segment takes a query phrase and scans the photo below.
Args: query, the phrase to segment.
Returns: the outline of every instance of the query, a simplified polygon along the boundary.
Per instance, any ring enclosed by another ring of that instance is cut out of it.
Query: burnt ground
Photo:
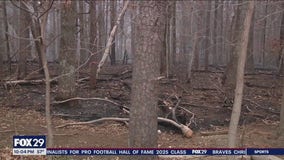
[[[160,83],[159,106],[159,116],[163,117],[172,118],[170,107],[175,107],[178,102],[181,108],[178,108],[176,113],[178,122],[189,125],[194,132],[194,136],[190,139],[183,137],[179,130],[168,124],[163,123],[159,124],[159,147],[164,148],[173,147],[187,148],[200,147],[226,147],[227,141],[227,134],[207,135],[203,135],[204,132],[214,132],[227,130],[228,128],[233,102],[233,89],[226,88],[222,87],[221,82],[222,72],[218,71],[205,72],[201,71],[195,71],[191,85],[179,83],[175,77],[168,79],[161,79]],[[256,74],[247,74],[245,78],[245,86],[239,135],[240,142],[239,147],[284,147],[284,142],[277,139],[277,129],[279,125],[279,120],[282,79],[267,71],[256,71]],[[119,106],[113,104],[105,101],[89,100],[84,100],[76,101],[77,105],[72,107],[67,104],[56,104],[52,105],[53,125],[56,126],[71,122],[76,122],[92,120],[104,117],[127,117],[127,114],[122,110],[122,105],[130,107],[131,83],[131,66],[120,66],[106,67],[103,71],[97,83],[97,87],[94,89],[89,86],[88,76],[86,71],[81,71],[79,80],[77,83],[78,97],[91,97],[106,98],[121,105]],[[0,159],[17,159],[21,157],[11,156],[12,140],[12,135],[31,135],[46,134],[44,102],[45,87],[42,83],[34,84],[26,83],[28,84],[5,85],[1,84],[0,91]],[[126,124],[118,122],[103,122],[99,123],[86,125],[76,125],[59,128],[54,129],[55,139],[55,147],[116,147],[127,147],[128,132],[128,128]],[[57,92],[57,86],[56,82],[52,84],[52,103]],[[51,65],[51,76],[58,75],[56,65]],[[43,77],[38,74],[31,74],[27,79],[42,79]],[[124,159],[117,157],[103,157],[113,159]],[[102,157],[88,157],[91,159],[101,159]],[[35,66],[31,64],[30,69],[35,71]],[[78,157],[70,157],[66,159],[78,159]],[[32,157],[24,157],[24,159],[32,159]],[[56,159],[64,159],[61,156]],[[185,111],[186,108],[190,113]],[[87,157],[79,157],[83,159]]]

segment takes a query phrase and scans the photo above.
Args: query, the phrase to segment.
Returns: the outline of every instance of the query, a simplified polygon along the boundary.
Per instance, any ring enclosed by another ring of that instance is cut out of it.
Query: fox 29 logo
[[[44,136],[13,136],[13,148],[46,148],[46,137]]]

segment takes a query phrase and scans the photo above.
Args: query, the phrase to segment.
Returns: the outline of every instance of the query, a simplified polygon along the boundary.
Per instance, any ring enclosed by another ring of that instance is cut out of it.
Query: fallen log
[[[76,97],[74,97],[72,98],[60,101],[55,101],[51,103],[54,104],[60,104],[65,103],[70,101],[79,100],[91,100],[104,101],[115,105],[123,108],[129,110],[129,108],[127,106],[123,105],[120,104],[105,98],[89,97],[91,98]]]
[[[27,80],[23,79],[25,80],[12,80],[4,81],[0,82],[1,85],[32,85],[43,84],[45,83],[45,79],[41,79]],[[52,84],[56,84],[57,82],[57,80],[51,80],[50,83]]]
[[[121,122],[129,121],[129,118],[125,118],[109,117],[104,117],[106,118],[102,118],[94,120],[83,122],[68,123],[55,127],[58,128],[62,128],[67,126],[76,125],[83,125],[95,123],[106,121],[123,121]],[[185,137],[190,138],[192,137],[193,133],[193,131],[188,127],[182,124],[179,124],[172,120],[166,118],[158,117],[158,121],[162,122],[166,122],[171,124],[180,129]]]
[[[45,83],[45,79],[25,79],[21,80],[9,80],[0,82],[1,85],[30,85],[43,84]],[[84,81],[89,81],[90,78],[89,77],[85,77],[83,78],[82,78],[76,81],[78,83],[82,83]],[[99,81],[105,81],[112,80],[112,78],[101,78],[103,77],[96,79]],[[50,84],[56,84],[58,82],[56,78],[52,78],[50,82],[52,83]],[[118,78],[117,80],[119,80]]]
[[[201,132],[199,133],[203,136],[207,136],[216,135],[228,134],[228,130],[222,130],[220,131],[205,132]]]
[[[44,79],[40,79],[38,80],[17,80],[5,81],[1,83],[4,85],[9,85],[24,84],[40,84],[45,82],[45,80]]]

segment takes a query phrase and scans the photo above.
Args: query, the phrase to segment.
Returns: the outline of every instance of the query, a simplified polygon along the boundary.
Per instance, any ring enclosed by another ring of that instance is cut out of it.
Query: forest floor
[[[163,148],[192,148],[227,147],[227,133],[228,127],[232,109],[233,93],[233,89],[224,88],[221,83],[222,72],[218,71],[205,72],[201,71],[197,71],[193,73],[193,79],[190,85],[180,83],[174,78],[160,80],[159,108],[159,116],[162,117],[172,118],[170,107],[174,108],[178,102],[179,106],[176,113],[177,119],[180,123],[187,124],[194,132],[193,138],[185,138],[180,131],[168,124],[163,123],[159,123],[159,134],[158,147]],[[276,76],[268,71],[257,71],[253,74],[247,74],[245,77],[245,86],[242,113],[240,120],[239,139],[239,147],[284,147],[284,142],[277,139],[277,129],[279,125],[280,103],[281,97],[282,77]],[[93,97],[107,99],[117,103],[119,106],[113,104],[105,101],[91,100],[78,100],[76,106],[71,107],[67,104],[52,104],[52,122],[55,127],[64,124],[74,122],[87,121],[105,117],[129,117],[123,110],[121,106],[125,106],[130,107],[131,87],[131,66],[120,66],[106,67],[98,79],[96,89],[90,88],[87,71],[80,72],[80,76],[77,85],[78,97]],[[12,139],[13,135],[46,135],[45,110],[44,105],[45,91],[45,87],[43,83],[5,84],[1,82],[0,91],[0,160],[5,159],[39,159],[39,157],[26,157],[12,156]],[[84,125],[73,125],[61,128],[54,128],[54,147],[115,148],[128,147],[128,126],[124,123],[108,121],[106,122]],[[55,159],[124,159],[121,157],[58,157]],[[57,84],[55,81],[52,85],[52,102],[55,102],[55,98],[58,88]],[[51,65],[51,75],[59,75],[57,66]],[[42,79],[43,75],[33,74],[27,79]],[[200,159],[214,159],[204,157]],[[35,70],[31,64],[31,70]],[[204,134],[211,132],[208,136]],[[185,157],[177,159],[188,159]]]

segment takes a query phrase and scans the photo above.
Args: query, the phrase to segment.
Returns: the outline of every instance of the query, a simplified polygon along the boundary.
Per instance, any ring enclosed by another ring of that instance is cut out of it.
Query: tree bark
[[[135,44],[136,44],[135,42],[136,38],[135,40],[136,36],[136,27],[135,29],[136,25],[132,22],[134,22],[136,18],[136,9],[133,7],[131,7],[130,15],[131,19],[131,34],[130,32],[131,36],[131,53],[132,57],[134,56],[135,52]],[[125,58],[129,57],[129,55],[125,54],[127,55],[124,55]],[[138,2],[133,2],[132,5],[134,5]],[[126,61],[127,63],[127,60]]]
[[[91,18],[90,25],[90,50],[92,53],[88,66],[89,66],[90,82],[90,86],[93,88],[97,87],[96,86],[96,79],[97,65],[99,60],[99,56],[97,50],[98,52],[97,45],[97,25],[96,8],[96,2],[97,1],[93,0],[91,1],[90,2],[90,20]]]
[[[53,138],[52,119],[50,109],[51,111],[50,105],[51,107],[51,97],[50,90],[51,92],[50,77],[49,70],[47,65],[46,50],[47,50],[46,46],[46,29],[48,14],[48,12],[42,16],[42,18],[40,28],[41,31],[40,32],[41,41],[40,46],[41,52],[40,50],[41,57],[41,61],[43,65],[43,67],[45,78],[45,83],[46,87],[45,92],[45,110],[46,114],[47,132],[48,140],[47,145],[48,147],[52,147],[53,145]],[[46,7],[50,6],[50,3],[52,2],[44,2],[47,3]]]
[[[282,93],[281,106],[280,117],[279,132],[280,134],[279,135],[280,139],[284,140],[284,87],[282,87]],[[284,79],[282,83],[284,84]]]
[[[106,14],[104,9],[105,5],[105,1],[97,1],[99,2],[98,6],[98,10],[99,14],[98,16],[99,36],[99,40],[98,38],[99,43],[98,50],[101,51],[97,53],[100,54],[97,56],[101,57],[103,48],[105,47],[106,41],[106,36],[105,31],[106,33],[105,23],[105,19],[104,19]]]
[[[166,75],[166,77],[168,77],[169,57],[169,49],[170,45],[169,47],[170,41],[169,42],[170,32],[170,15],[169,8],[171,7],[167,6],[166,9],[166,14],[167,14],[165,22],[165,26],[162,27],[165,27],[165,33],[163,41],[164,46],[163,47],[163,52],[161,52],[160,59],[161,64],[160,65],[160,74],[162,75]]]
[[[3,9],[2,8],[3,14],[3,20],[4,28],[5,36],[6,54],[8,62],[9,68],[10,75],[12,70],[11,63],[12,63],[10,51],[10,45],[9,41],[10,41],[8,33],[9,31],[8,26],[7,11],[6,5],[6,1],[2,1]]]
[[[214,27],[212,35],[212,41],[213,45],[212,50],[213,64],[215,68],[218,64],[217,51],[217,11],[218,11],[217,9],[219,5],[218,1],[214,1],[214,6],[213,10],[215,10],[214,13],[214,17],[213,21],[214,19],[213,27]]]
[[[172,45],[171,56],[172,54],[171,59],[171,68],[170,66],[171,70],[171,73],[173,73],[175,69],[176,59],[176,53],[177,55],[176,50],[176,1],[171,2],[173,3],[171,8],[172,10],[171,9],[172,17],[171,21],[172,31],[171,29],[172,33]]]
[[[216,40],[216,48],[218,64],[222,66],[223,64],[224,66],[224,62],[223,43],[224,39],[223,34],[223,14],[224,0],[217,0],[219,1],[219,5],[217,9],[216,8],[217,12],[217,16],[215,20],[217,21],[217,28],[216,33],[217,31]]]
[[[200,55],[199,57],[201,42],[201,37],[202,33],[201,29],[198,28],[201,26],[203,26],[202,21],[203,15],[204,15],[202,11],[200,11],[202,7],[201,8],[202,3],[203,2],[199,1],[196,6],[198,12],[194,14],[194,21],[197,21],[197,26],[195,27],[191,26],[196,29],[194,29],[195,34],[194,32],[195,37],[194,35],[193,40],[193,47],[192,45],[193,51],[193,65],[191,69],[195,69],[198,70],[199,68],[199,63]]]
[[[279,53],[278,62],[279,60],[278,68],[278,72],[279,74],[283,74],[284,70],[284,62],[283,64],[284,60],[284,11],[282,14],[281,24],[280,35],[280,49],[278,55]],[[282,7],[284,10],[284,3],[282,3]]]
[[[32,15],[30,15],[32,20],[31,29],[32,35],[34,39],[36,39],[40,37],[41,35],[41,30],[40,21],[37,17],[35,18],[32,17]],[[40,41],[38,40],[36,40],[35,43],[35,47],[38,55],[39,61],[39,67],[40,71],[38,72],[42,73],[44,72],[43,67],[42,59],[42,55],[41,50],[42,52],[41,45],[42,45]],[[34,0],[33,5],[34,9],[36,14],[38,15],[36,16],[40,16],[38,14],[38,8],[36,0],[35,2]]]
[[[27,74],[27,65],[26,63],[28,54],[30,47],[29,48],[30,43],[28,40],[24,39],[20,39],[20,45],[19,58],[17,72],[17,78],[19,79],[23,79]],[[30,16],[28,12],[22,9],[20,9],[20,25],[22,26],[19,31],[18,36],[24,38],[29,38],[29,30],[30,20]],[[28,10],[26,6],[20,0],[20,6],[25,9]]]
[[[281,55],[281,57],[279,59],[280,62],[279,67],[279,74],[282,73],[283,73],[284,69],[284,63],[283,65],[284,59],[283,61],[284,52],[284,48],[283,50],[284,46],[284,12],[282,15],[281,27],[280,34],[280,51],[279,55]],[[280,135],[280,139],[283,140],[284,140],[284,86],[282,89],[282,100],[281,104],[280,119],[280,133],[279,131]],[[284,3],[282,3],[282,8],[284,8]],[[284,79],[282,83],[284,84]]]
[[[194,66],[194,60],[196,60],[195,55],[196,57],[196,53],[197,51],[195,50],[198,50],[198,39],[197,41],[198,37],[198,31],[194,33],[193,42],[193,49],[191,55],[191,57],[188,62],[187,71],[187,83],[190,83],[191,81],[192,74],[192,70]]]
[[[3,69],[4,66],[3,61],[3,55],[1,51],[0,53],[0,82],[3,78],[4,67]],[[2,44],[1,46],[0,44],[0,49],[3,50],[5,50],[5,46]],[[2,36],[1,34],[0,37],[0,41],[3,41]]]
[[[97,25],[96,8],[96,2],[97,4],[96,0],[92,0],[91,2],[90,0],[90,51],[95,54],[98,54],[96,53],[97,49]],[[94,54],[93,56],[95,56]]]
[[[55,35],[58,36],[61,34],[61,15],[60,4],[59,6],[60,1],[56,1],[58,2],[55,2],[55,17],[54,21],[55,27]],[[55,41],[55,53],[56,61],[60,60],[59,59],[60,49],[60,43],[61,39],[59,38],[57,38],[53,41]]]
[[[76,52],[75,48],[76,44],[76,37],[75,39],[77,27],[76,26],[76,2],[74,1],[69,1],[71,2],[62,3],[61,9],[62,13],[62,23],[61,28],[62,26],[61,43],[61,51],[59,56],[60,62],[60,70],[61,76],[59,79],[59,84],[58,89],[59,87],[57,98],[61,100],[71,98],[75,96],[76,92],[75,82],[76,78],[75,72],[76,60]]]
[[[112,29],[114,27],[116,19],[116,1],[112,0],[114,1],[110,1],[111,5],[110,3],[110,8],[111,12],[110,19],[111,24],[110,28]],[[116,52],[115,47],[116,49],[116,45],[115,41],[116,42],[115,38],[116,36],[114,35],[111,47],[111,51],[110,55],[111,65],[114,65],[116,61]]]
[[[131,103],[132,105],[130,109],[129,140],[129,147],[137,147],[142,148],[157,147],[157,103],[158,83],[160,59],[160,55],[163,50],[162,48],[163,44],[162,40],[164,39],[165,12],[167,1],[139,1],[139,14],[137,18],[139,20],[134,24],[137,24],[137,30],[139,30],[137,37],[133,67],[133,78]],[[133,159],[155,159],[155,156],[141,156],[139,157],[133,157]]]
[[[247,48],[248,44],[250,27],[253,13],[254,11],[254,1],[249,1],[246,15],[244,23],[243,31],[237,47],[238,47],[239,55],[237,73],[237,77],[234,102],[233,107],[230,123],[229,129],[228,140],[228,146],[231,147],[236,147],[237,129],[239,121],[241,109],[243,93],[244,83],[244,72],[246,59],[247,53]]]
[[[81,33],[82,33],[81,30],[82,30],[81,27],[81,23],[82,23],[80,19],[80,16],[76,16],[76,33],[75,31],[76,37],[75,35],[76,39],[76,68],[80,66],[81,60]],[[76,13],[79,13],[84,11],[81,11],[80,5],[80,1],[75,1],[76,5]],[[79,71],[76,75],[76,77],[79,77]]]
[[[211,39],[210,34],[210,13],[211,5],[212,1],[205,2],[207,3],[206,11],[207,9],[206,13],[205,28],[206,26],[205,35],[205,45],[204,43],[205,48],[205,52],[204,55],[205,53],[204,62],[204,69],[207,70],[208,70],[209,59],[210,43],[210,37]]]
[[[247,63],[246,61],[245,71],[248,73],[253,73],[254,71],[254,58],[253,51],[254,53],[253,49],[254,33],[254,14],[253,12],[252,19],[252,20],[250,28],[250,32],[248,44]]]
[[[262,66],[264,69],[267,62],[266,61],[266,41],[267,35],[266,37],[266,32],[267,18],[266,18],[262,21],[264,21],[263,24],[264,25],[260,27],[262,27],[262,39],[260,48],[261,46],[262,48]],[[267,9],[268,4],[268,0],[266,0],[263,5],[265,6],[264,11],[264,12],[263,16],[267,15],[267,13],[268,7]]]
[[[227,64],[226,69],[223,75],[222,79],[222,83],[226,86],[232,87],[236,85],[236,76],[238,64],[237,64],[239,56],[239,49],[237,44],[240,38],[241,29],[242,25],[241,16],[241,9],[242,5],[240,4],[242,0],[238,0],[240,1],[237,1],[237,6],[234,15],[232,19],[231,30],[231,36],[230,41],[232,45],[232,47],[230,47],[230,51],[232,54],[230,60]]]

